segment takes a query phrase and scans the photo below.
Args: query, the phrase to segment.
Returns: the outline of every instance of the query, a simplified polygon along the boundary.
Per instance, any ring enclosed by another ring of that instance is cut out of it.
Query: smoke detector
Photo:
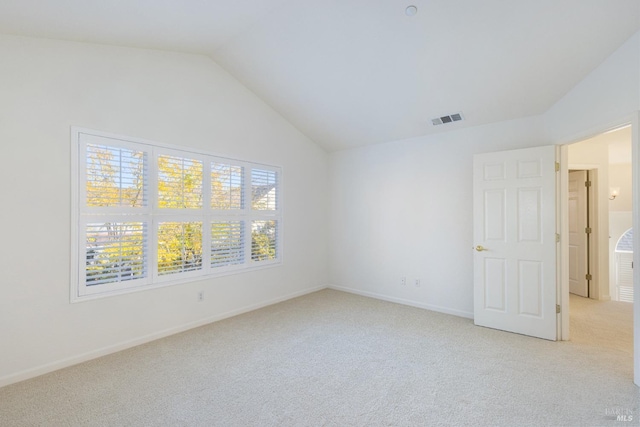
[[[462,115],[462,113],[454,113],[452,114],[443,116],[431,119],[434,126],[450,123],[454,122],[461,121],[464,119]]]

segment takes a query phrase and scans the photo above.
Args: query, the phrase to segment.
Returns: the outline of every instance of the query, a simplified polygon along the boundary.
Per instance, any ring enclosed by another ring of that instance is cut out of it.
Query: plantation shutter
[[[244,242],[245,238],[244,233],[244,221],[222,221],[211,223],[211,268],[217,268],[232,265],[242,264],[244,261]]]
[[[266,210],[275,211],[277,208],[278,184],[278,177],[276,171],[264,170],[253,168],[251,175],[252,201],[252,209],[257,210]]]
[[[87,297],[127,292],[131,290],[177,283],[194,278],[214,276],[281,263],[281,248],[282,214],[280,208],[280,168],[214,156],[197,151],[159,145],[146,141],[74,128],[72,134],[73,180],[73,224],[72,231],[74,268],[72,272],[72,301]]]
[[[157,162],[158,170],[158,208],[187,209],[198,209],[203,207],[203,165],[202,161],[194,159],[164,155],[160,155]]]
[[[278,221],[274,220],[254,220],[252,223],[252,234],[251,255],[252,261],[264,261],[276,259],[278,256]]]
[[[211,205],[211,209],[234,210],[239,210],[244,208],[244,193],[243,189],[244,175],[244,168],[241,166],[216,162],[211,162],[211,190],[212,188]]]
[[[81,218],[78,223],[79,253],[78,280],[84,285],[78,288],[78,296],[135,287],[149,282],[149,244],[150,232],[148,172],[150,152],[148,148],[127,142],[82,133],[78,140],[78,155],[82,177],[79,196]]]
[[[624,233],[619,239],[615,248],[615,275],[618,301],[633,302],[634,295],[633,292],[633,227]]]
[[[85,257],[86,267],[86,286],[93,286],[136,279],[147,278],[147,264],[148,225],[144,222],[92,222],[86,224],[85,232],[86,236],[86,253]]]
[[[157,235],[158,249],[158,274],[163,275],[188,272],[202,269],[202,222],[167,222],[159,222]]]
[[[86,162],[85,193],[86,207],[131,207],[136,208],[148,206],[148,183],[147,174],[148,157],[145,151],[113,146],[94,144],[86,144]]]

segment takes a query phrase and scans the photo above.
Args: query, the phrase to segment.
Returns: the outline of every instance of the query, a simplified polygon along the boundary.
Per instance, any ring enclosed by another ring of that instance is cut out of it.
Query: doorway
[[[561,339],[569,339],[569,293],[599,301],[619,300],[621,295],[628,299],[629,292],[618,292],[617,279],[627,279],[624,290],[629,291],[629,274],[623,275],[624,271],[619,268],[620,261],[632,265],[631,255],[621,256],[615,252],[617,243],[622,235],[633,226],[634,208],[632,201],[634,192],[632,150],[633,138],[631,125],[626,125],[585,140],[563,147],[562,153],[565,160],[566,187],[563,192],[565,199],[564,215],[567,243],[563,251],[566,272],[563,276],[563,288],[560,297],[563,307]]]
[[[624,197],[628,198],[626,208],[628,212],[626,214],[629,227],[619,232],[622,234],[631,227],[636,228],[640,226],[640,171],[637,167],[640,163],[640,110],[626,119],[610,126],[609,131],[605,132],[606,128],[602,129],[599,137],[626,129],[631,140],[631,155],[627,152],[625,156],[627,162],[631,161],[626,171],[631,177],[631,184],[626,196],[622,196],[623,190],[611,185],[603,179],[596,188],[598,200],[603,200],[602,206],[608,207],[610,202],[622,201]],[[558,337],[562,340],[570,340],[569,327],[569,274],[568,195],[569,151],[574,144],[568,140],[566,145],[561,145],[559,195],[559,222],[561,238],[561,244],[559,261],[561,266],[560,279],[557,296],[560,306]],[[640,386],[640,326],[640,303],[633,301],[633,323],[637,326],[633,329],[634,361],[634,383]],[[609,287],[610,279],[601,270],[597,277],[604,280],[605,285],[601,286],[591,295],[591,299],[610,299],[612,293]],[[634,294],[640,295],[640,271],[636,268],[632,270]],[[633,240],[633,263],[640,266],[640,243],[637,238]],[[609,272],[609,264],[602,262],[610,257],[606,255],[598,257],[597,266],[601,266]],[[616,239],[607,233],[601,241],[608,243]],[[594,133],[588,133],[581,139],[576,139],[573,141],[584,141]],[[598,209],[608,217],[609,210]],[[605,247],[608,252],[610,244],[600,245]],[[605,230],[609,231],[609,225],[605,223]],[[600,217],[599,224],[604,222]],[[615,274],[612,268],[610,274]],[[620,205],[616,205],[616,209],[620,208]]]
[[[616,244],[623,234],[633,226],[633,196],[632,127],[627,125],[582,141],[569,145],[567,150],[568,172],[568,196],[567,209],[569,217],[569,292],[584,297],[600,300],[619,300],[617,280],[621,279]]]
[[[570,293],[584,297],[599,300],[610,300],[609,247],[609,143],[621,137],[618,131],[613,133],[605,133],[567,146],[568,178],[567,200],[569,248],[568,252],[570,283]]]

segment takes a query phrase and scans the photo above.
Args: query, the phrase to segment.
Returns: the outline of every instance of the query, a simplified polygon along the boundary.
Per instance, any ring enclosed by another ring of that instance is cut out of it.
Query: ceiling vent
[[[433,118],[431,123],[435,126],[454,122],[461,121],[463,120],[463,117],[461,113],[454,113],[454,114],[442,116],[437,118]]]

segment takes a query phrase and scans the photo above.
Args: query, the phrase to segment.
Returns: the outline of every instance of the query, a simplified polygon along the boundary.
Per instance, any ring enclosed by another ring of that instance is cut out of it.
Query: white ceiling
[[[543,113],[640,28],[640,0],[242,0],[0,0],[0,33],[34,36],[207,54],[327,151],[412,137],[440,131]],[[464,122],[433,127],[430,118],[461,111]],[[405,16],[404,9],[412,3],[419,8],[416,17]]]

